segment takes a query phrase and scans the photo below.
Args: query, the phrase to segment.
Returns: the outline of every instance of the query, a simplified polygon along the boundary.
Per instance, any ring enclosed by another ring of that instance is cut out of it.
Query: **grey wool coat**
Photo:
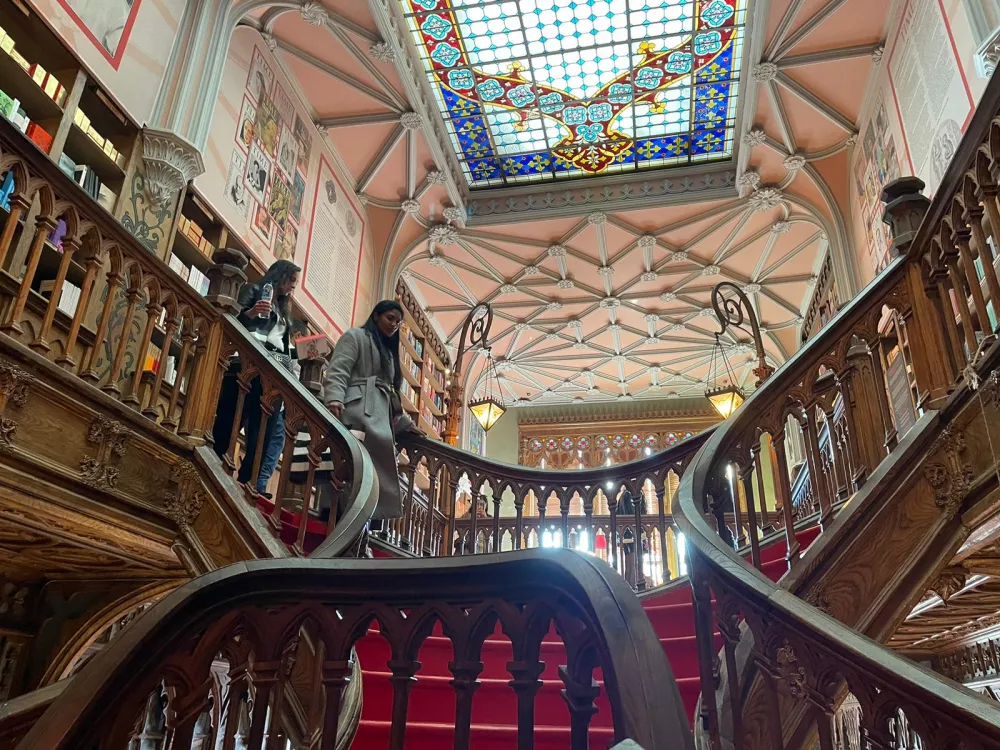
[[[347,428],[365,432],[364,446],[372,457],[379,483],[379,497],[374,519],[378,520],[402,516],[402,497],[397,466],[393,424],[394,418],[390,394],[392,387],[393,373],[384,371],[377,346],[365,328],[355,327],[345,331],[337,343],[327,368],[324,383],[324,403],[338,401],[344,404],[341,421]]]

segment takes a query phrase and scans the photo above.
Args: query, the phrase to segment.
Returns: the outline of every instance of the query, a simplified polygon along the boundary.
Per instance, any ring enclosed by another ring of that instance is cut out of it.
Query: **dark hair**
[[[258,283],[260,289],[269,282],[276,291],[278,286],[289,280],[293,276],[301,271],[300,267],[291,261],[283,259],[272,264]],[[280,295],[275,297],[275,304],[283,318],[287,321],[289,315],[287,295]]]
[[[396,392],[400,390],[402,383],[402,372],[399,357],[400,344],[398,331],[391,336],[385,336],[378,328],[376,318],[390,311],[396,311],[403,317],[403,308],[397,300],[383,300],[376,304],[363,327],[373,338],[383,356],[388,356],[391,361],[393,372],[393,387]]]

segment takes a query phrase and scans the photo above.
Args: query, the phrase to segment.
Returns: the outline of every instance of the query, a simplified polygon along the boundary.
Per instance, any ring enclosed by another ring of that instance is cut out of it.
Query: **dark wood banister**
[[[600,561],[566,551],[536,551],[448,560],[393,561],[315,560],[252,561],[209,573],[175,591],[133,623],[76,676],[19,746],[17,750],[76,750],[127,736],[135,722],[129,710],[144,705],[145,695],[165,677],[184,712],[171,732],[191,726],[205,687],[195,663],[203,663],[224,646],[228,632],[241,633],[244,648],[267,648],[251,671],[282,671],[265,660],[286,652],[286,640],[296,637],[301,626],[314,625],[327,657],[323,683],[332,686],[353,644],[376,618],[393,648],[392,670],[406,675],[433,623],[439,621],[456,648],[455,670],[476,654],[498,618],[515,647],[511,671],[531,675],[551,617],[566,644],[569,660],[563,678],[575,692],[570,713],[584,719],[582,735],[574,731],[572,747],[586,748],[591,698],[578,702],[590,689],[589,675],[594,665],[601,668],[617,741],[632,739],[648,750],[693,750],[693,742],[677,686],[662,648],[639,603],[622,579]],[[400,725],[398,739],[400,748],[406,725]],[[519,726],[522,734],[534,731],[531,726]],[[326,717],[324,728],[337,725]]]
[[[926,747],[939,747],[946,736],[953,747],[1000,747],[1000,707],[889,650],[776,585],[737,553],[703,513],[705,497],[719,491],[717,478],[725,463],[740,459],[747,437],[760,425],[781,426],[788,402],[805,378],[815,373],[831,352],[846,352],[852,338],[888,303],[941,230],[942,223],[952,212],[957,193],[982,155],[983,142],[996,133],[1000,96],[1000,78],[993,78],[937,193],[917,229],[910,220],[910,232],[894,237],[902,251],[881,274],[851,301],[706,440],[683,475],[678,492],[677,522],[694,548],[691,561],[702,678],[702,727],[712,748],[720,747],[720,721],[714,696],[718,683],[711,636],[712,620],[717,617],[725,640],[723,655],[731,693],[728,741],[737,749],[745,747],[741,711],[743,690],[735,675],[735,645],[749,631],[738,628],[744,617],[754,635],[754,653],[764,675],[764,690],[770,694],[771,731],[783,731],[779,695],[807,701],[816,708],[820,747],[832,748],[827,716],[843,695],[843,678],[860,697],[866,719],[865,732],[888,728],[887,706],[904,711],[908,721],[919,724]],[[954,363],[953,351],[921,352],[922,357],[938,357],[957,371],[950,389],[966,387],[966,372],[983,362],[994,367],[998,358],[995,350],[977,362],[978,352],[965,352],[968,362]],[[920,331],[935,316],[913,317],[914,334],[954,341],[956,334],[947,315],[938,317],[939,332]],[[988,340],[987,320],[975,322]],[[875,742],[886,741],[881,735],[872,737]],[[925,371],[916,375],[932,379]],[[939,396],[933,405],[944,405]]]

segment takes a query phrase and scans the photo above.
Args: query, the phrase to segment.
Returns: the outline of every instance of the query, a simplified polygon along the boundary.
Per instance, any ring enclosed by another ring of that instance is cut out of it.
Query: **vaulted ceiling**
[[[445,337],[456,343],[463,318],[478,301],[492,302],[496,316],[490,339],[505,398],[545,402],[695,395],[705,391],[717,328],[710,302],[711,287],[724,279],[742,287],[759,311],[769,360],[778,365],[796,350],[815,281],[828,252],[843,299],[857,288],[846,228],[848,161],[869,78],[881,59],[889,0],[778,0],[749,3],[733,159],[721,165],[700,165],[515,188],[482,192],[468,190],[397,0],[326,0],[264,10],[244,22],[259,28],[301,90],[368,206],[383,293],[403,274]],[[751,382],[748,344],[738,336],[723,341],[740,381]],[[484,358],[466,370],[477,383]]]

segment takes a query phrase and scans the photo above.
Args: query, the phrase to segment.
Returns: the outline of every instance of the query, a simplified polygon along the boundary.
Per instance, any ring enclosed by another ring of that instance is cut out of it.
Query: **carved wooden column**
[[[999,214],[997,210],[997,187],[991,181],[987,184],[979,186],[973,191],[966,192],[965,203],[965,212],[962,218],[971,231],[971,248],[981,262],[995,316],[1000,322],[1000,279],[998,279],[994,263],[994,256],[983,229],[984,205],[988,207],[992,206],[992,211],[989,215],[991,224],[995,215]],[[1000,221],[1000,215],[996,217]]]
[[[955,366],[950,355],[951,345],[942,324],[941,315],[926,294],[919,263],[912,257],[905,272],[905,288],[910,307],[902,315],[910,340],[911,355],[918,388],[918,406],[933,408],[940,404],[948,394],[956,375]],[[883,220],[890,228],[894,253],[908,257],[918,228],[930,204],[929,200],[921,194],[925,184],[918,178],[905,177],[893,181],[883,188],[882,199],[886,205]]]
[[[973,355],[977,347],[977,340],[971,312],[968,302],[968,294],[966,293],[964,279],[958,268],[959,254],[957,247],[947,241],[945,234],[946,229],[942,228],[939,238],[941,253],[941,260],[947,272],[947,276],[953,294],[944,299],[953,297],[958,306],[960,321],[969,357]],[[975,284],[978,288],[978,278]]]
[[[987,307],[980,280],[976,269],[971,246],[971,231],[963,221],[959,205],[956,201],[953,212],[953,219],[954,229],[952,237],[958,250],[960,263],[972,296],[979,328],[985,337],[992,333]]]
[[[49,301],[41,327],[35,339],[31,344],[31,348],[42,353],[48,352],[51,348],[47,340],[60,300],[61,294],[72,259],[79,247],[79,241],[74,238],[66,238],[63,243],[62,255],[50,295]]]
[[[783,428],[772,438],[774,445],[777,460],[775,481],[778,503],[782,509],[784,518],[787,548],[786,559],[790,567],[794,566],[800,558],[800,545],[795,535],[794,524],[794,517],[791,498],[791,491],[785,451],[785,431]]]
[[[878,397],[877,388],[883,388],[882,384],[876,381],[873,366],[873,358],[865,345],[859,344],[850,349],[847,356],[850,363],[851,373],[847,387],[854,405],[852,410],[854,426],[853,435],[853,443],[857,457],[866,475],[870,475],[886,455],[885,444],[885,427],[883,423],[883,407]]]

